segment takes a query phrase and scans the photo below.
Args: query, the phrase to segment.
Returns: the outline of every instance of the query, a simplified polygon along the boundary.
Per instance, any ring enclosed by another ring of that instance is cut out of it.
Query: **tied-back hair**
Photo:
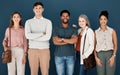
[[[14,12],[11,14],[10,21],[9,28],[12,28],[14,25],[14,23],[12,19],[15,14],[18,14],[20,17],[21,18],[21,14],[18,12]],[[23,29],[22,18],[19,23],[21,29],[22,27]]]
[[[99,14],[99,19],[101,16],[105,16],[108,20],[109,16],[108,18],[109,14],[107,10],[104,10],[100,12],[102,13]]]
[[[82,14],[78,17],[80,18],[84,18],[86,21],[86,26],[90,27],[90,22],[87,16],[88,15]]]

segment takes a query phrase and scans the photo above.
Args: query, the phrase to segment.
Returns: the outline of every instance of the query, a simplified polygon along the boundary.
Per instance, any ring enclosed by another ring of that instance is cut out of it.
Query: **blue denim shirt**
[[[60,27],[56,27],[53,31],[53,37],[57,36],[61,38],[67,38],[67,39],[71,38],[72,34],[73,35],[77,36],[77,30],[75,30],[75,28],[69,26],[68,28],[63,28],[62,25]],[[64,45],[56,45],[55,52],[55,56],[74,56],[75,55],[74,44],[66,44]]]

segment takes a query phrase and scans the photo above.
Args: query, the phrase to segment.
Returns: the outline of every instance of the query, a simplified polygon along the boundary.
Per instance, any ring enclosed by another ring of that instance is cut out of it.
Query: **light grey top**
[[[52,22],[49,20],[43,17],[42,17],[39,19],[38,19],[34,17],[34,18],[27,20],[25,24],[25,33],[26,37],[29,41],[29,48],[42,49],[49,48],[49,41],[51,37],[52,31]],[[45,35],[43,34],[46,33]]]

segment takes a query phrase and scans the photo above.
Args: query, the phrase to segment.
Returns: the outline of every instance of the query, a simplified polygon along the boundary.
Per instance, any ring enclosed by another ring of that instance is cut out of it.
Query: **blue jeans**
[[[66,71],[66,75],[73,75],[74,69],[75,57],[73,56],[65,56],[61,57],[55,56],[55,61],[57,73],[59,75],[65,75],[65,71]]]
[[[87,75],[87,70],[84,69],[84,65],[80,65],[80,71],[79,75]]]
[[[80,52],[76,51],[76,61],[78,68],[80,65]]]

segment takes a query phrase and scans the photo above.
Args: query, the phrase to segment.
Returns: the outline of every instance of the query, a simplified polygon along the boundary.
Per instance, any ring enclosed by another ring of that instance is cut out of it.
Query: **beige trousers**
[[[7,64],[8,68],[8,75],[21,75],[25,75],[25,64],[22,64],[23,54],[24,56],[24,50],[21,48],[17,47],[13,47],[12,49],[11,47],[12,55],[12,62],[11,62]],[[17,74],[16,73],[17,70]]]
[[[48,75],[49,71],[49,65],[50,57],[50,53],[49,49],[29,49],[28,52],[28,58],[31,72],[31,75],[38,75],[38,70],[40,65],[40,67],[42,75]]]

